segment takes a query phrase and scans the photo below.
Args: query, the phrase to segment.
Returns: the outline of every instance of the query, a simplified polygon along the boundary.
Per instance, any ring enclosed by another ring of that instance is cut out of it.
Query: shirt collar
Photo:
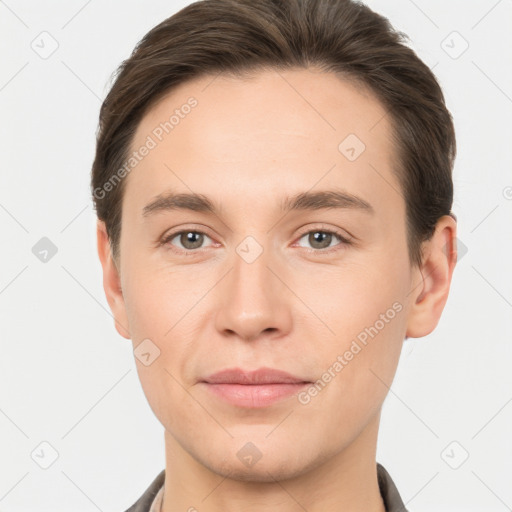
[[[387,512],[408,512],[391,477],[384,467],[381,464],[377,463],[377,473],[380,492]]]

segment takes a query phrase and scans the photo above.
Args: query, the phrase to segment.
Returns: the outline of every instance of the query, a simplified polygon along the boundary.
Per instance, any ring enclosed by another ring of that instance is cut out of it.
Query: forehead
[[[400,200],[399,186],[392,171],[394,154],[390,121],[385,109],[369,90],[332,74],[301,70],[264,70],[242,79],[223,75],[201,77],[182,84],[170,92],[146,113],[138,126],[131,145],[132,152],[146,145],[152,147],[127,176],[125,202],[142,210],[144,202],[170,188],[210,195],[209,190],[242,208],[250,199],[260,204],[263,197],[276,200],[285,194],[292,194],[317,187],[324,188],[334,185],[370,199],[375,206],[385,208],[387,202]]]

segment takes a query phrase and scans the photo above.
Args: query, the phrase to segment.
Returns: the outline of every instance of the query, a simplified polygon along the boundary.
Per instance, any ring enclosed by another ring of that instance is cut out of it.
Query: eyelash
[[[324,249],[305,248],[309,253],[322,254],[329,254],[335,251],[341,250],[341,246],[348,246],[352,245],[352,241],[348,238],[344,236],[338,231],[329,229],[315,228],[317,229],[311,229],[300,234],[297,240],[299,241],[306,235],[313,233],[323,233],[333,235],[339,239],[340,243],[332,247]],[[177,236],[186,233],[194,233],[204,235],[210,238],[208,234],[203,231],[192,229],[186,229],[184,230],[176,231],[164,237],[161,241],[159,245],[172,247],[172,250],[181,254],[190,255],[194,255],[206,248],[190,249],[183,249],[173,246],[169,243]]]

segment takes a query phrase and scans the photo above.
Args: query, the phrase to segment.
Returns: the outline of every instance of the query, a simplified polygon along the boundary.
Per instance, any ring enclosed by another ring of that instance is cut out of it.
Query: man
[[[381,407],[394,377],[404,338],[426,336],[436,327],[447,299],[456,259],[456,221],[451,209],[453,190],[451,175],[455,153],[454,127],[436,78],[385,20],[362,4],[344,0],[208,0],[191,4],[150,31],[123,64],[101,110],[96,154],[92,174],[92,191],[98,216],[98,250],[103,270],[104,289],[120,335],[132,340],[139,378],[151,408],[164,427],[166,466],[129,512],[295,511],[394,512],[407,510],[389,474],[375,459]]]

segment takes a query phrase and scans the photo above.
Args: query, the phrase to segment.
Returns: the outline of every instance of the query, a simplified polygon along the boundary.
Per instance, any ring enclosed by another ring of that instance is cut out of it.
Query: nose
[[[273,339],[286,335],[291,329],[292,320],[290,299],[292,295],[283,282],[287,282],[280,274],[277,262],[272,262],[266,251],[265,250],[253,261],[247,260],[235,252],[232,259],[232,267],[216,291],[218,302],[216,320],[216,329],[224,335],[250,341],[264,337]]]

